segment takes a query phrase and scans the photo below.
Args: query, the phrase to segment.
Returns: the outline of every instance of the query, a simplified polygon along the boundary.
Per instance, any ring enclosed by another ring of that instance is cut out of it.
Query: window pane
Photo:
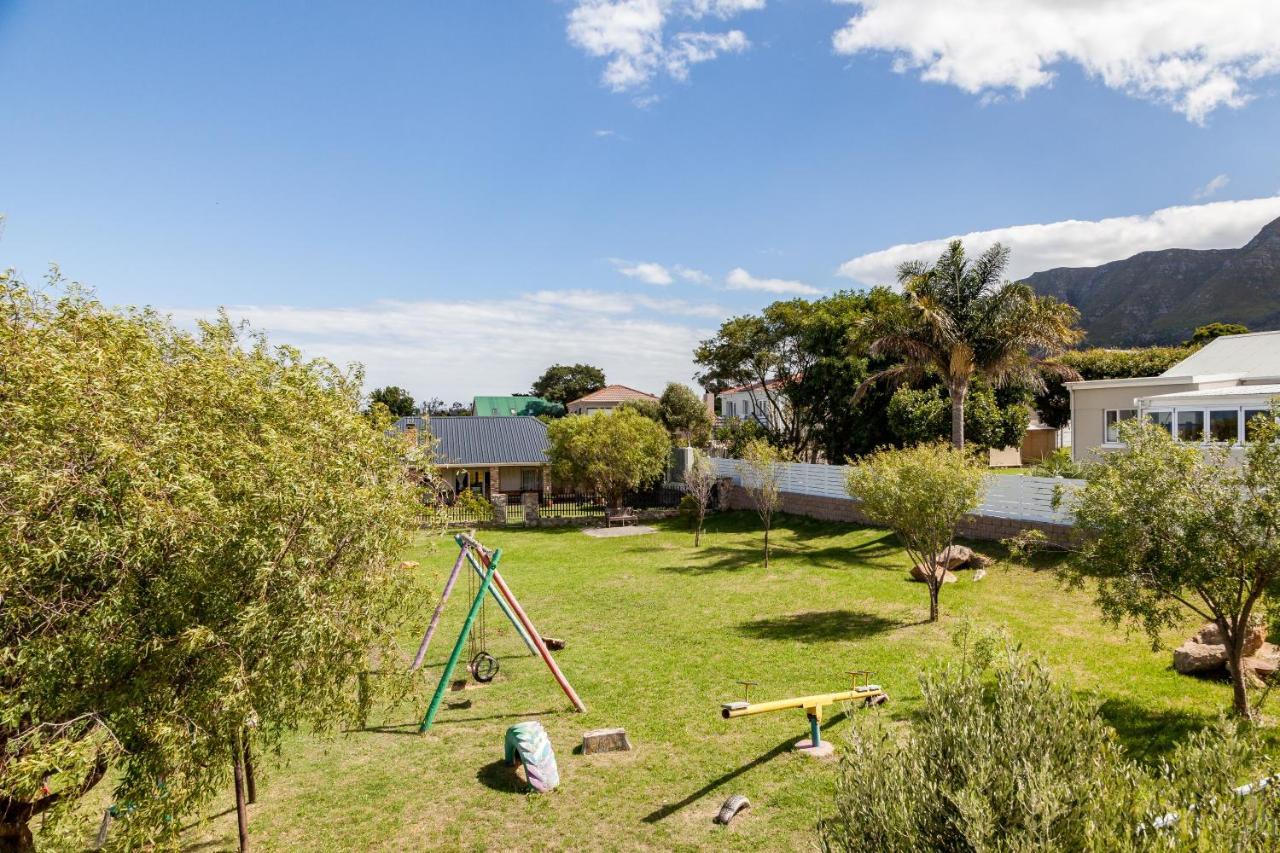
[[[1122,421],[1130,420],[1136,418],[1136,411],[1131,409],[1123,410],[1107,410],[1105,414],[1106,419],[1105,440],[1108,443],[1119,443],[1121,440],[1118,427]]]
[[[1167,432],[1172,432],[1173,415],[1172,411],[1164,410],[1166,411],[1147,411],[1148,420],[1153,424],[1160,427]]]
[[[1211,410],[1209,414],[1209,440],[1213,442],[1234,444],[1238,439],[1238,432],[1239,410]]]
[[[1247,408],[1244,410],[1245,428],[1245,441],[1251,441],[1255,439],[1256,430],[1251,424],[1252,419],[1260,415],[1266,417],[1270,417],[1270,409]]]
[[[1176,419],[1177,427],[1177,438],[1182,441],[1199,443],[1204,441],[1204,412],[1200,410],[1178,410]]]

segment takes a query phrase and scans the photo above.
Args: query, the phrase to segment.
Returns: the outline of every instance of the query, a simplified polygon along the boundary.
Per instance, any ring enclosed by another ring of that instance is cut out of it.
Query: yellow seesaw
[[[723,703],[721,707],[721,717],[728,719],[790,709],[802,709],[806,714],[810,727],[810,739],[797,742],[796,749],[814,755],[829,755],[832,751],[831,745],[821,740],[821,726],[825,708],[838,702],[861,702],[867,707],[882,704],[888,700],[888,694],[878,685],[867,683],[873,671],[863,670],[846,671],[854,679],[863,675],[863,683],[854,685],[848,690],[756,703],[741,701]],[[756,682],[739,682],[747,689]]]

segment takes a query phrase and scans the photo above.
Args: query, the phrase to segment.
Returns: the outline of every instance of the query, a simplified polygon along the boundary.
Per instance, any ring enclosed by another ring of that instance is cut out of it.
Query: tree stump
[[[584,733],[582,748],[583,754],[589,754],[620,751],[631,751],[631,745],[624,728],[594,730]]]

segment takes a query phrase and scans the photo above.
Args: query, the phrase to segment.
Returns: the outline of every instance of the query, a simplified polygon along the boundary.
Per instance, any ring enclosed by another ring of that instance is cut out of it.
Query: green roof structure
[[[565,410],[561,404],[530,396],[475,396],[473,400],[473,413],[477,416],[537,416],[543,414],[558,416]]]

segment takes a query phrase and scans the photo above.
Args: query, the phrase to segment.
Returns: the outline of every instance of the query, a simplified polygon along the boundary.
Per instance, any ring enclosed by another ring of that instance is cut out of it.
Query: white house
[[[780,428],[783,421],[782,407],[786,406],[785,397],[781,394],[781,380],[772,380],[767,384],[768,395],[762,382],[728,388],[716,395],[720,405],[721,416],[726,419],[754,420],[763,425],[767,424],[775,428]],[[772,403],[768,396],[774,397]]]
[[[1258,414],[1270,411],[1272,399],[1280,398],[1280,330],[1219,337],[1156,377],[1092,380],[1065,383],[1071,394],[1073,458],[1080,460],[1123,447],[1119,434],[1120,423],[1140,416],[1169,429],[1176,439],[1208,446],[1224,446],[1238,450],[1250,439],[1249,421]]]

